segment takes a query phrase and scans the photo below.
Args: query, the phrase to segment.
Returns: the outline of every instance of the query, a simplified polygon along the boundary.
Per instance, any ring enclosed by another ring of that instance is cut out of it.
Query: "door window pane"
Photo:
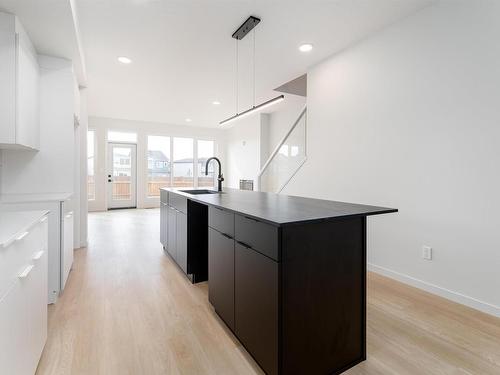
[[[131,165],[132,151],[130,147],[115,147],[113,149],[113,177],[112,181],[113,185],[112,196],[112,200],[131,200],[131,180],[132,172]]]
[[[89,130],[87,134],[87,188],[88,200],[95,200],[95,130]]]
[[[135,133],[122,132],[114,131],[108,131],[108,141],[111,142],[120,142],[137,143],[137,134]]]
[[[173,145],[173,187],[193,187],[194,178],[193,147],[193,139],[189,138],[174,138]]]
[[[147,189],[148,197],[160,197],[160,188],[169,187],[171,186],[170,179],[171,174],[170,151],[170,137],[160,136],[148,136],[148,151],[147,155],[148,159],[148,185]]]
[[[214,141],[199,140],[197,141],[198,161],[198,187],[215,187],[215,179],[218,167],[216,162],[212,161],[209,165],[208,170],[208,176],[205,175],[205,171],[206,163],[207,159],[214,156]]]

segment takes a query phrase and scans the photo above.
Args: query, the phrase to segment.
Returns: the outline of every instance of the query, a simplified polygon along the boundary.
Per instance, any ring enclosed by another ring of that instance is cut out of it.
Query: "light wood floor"
[[[58,303],[49,307],[49,336],[37,374],[111,375],[202,374],[262,374],[261,370],[213,312],[207,300],[207,283],[191,285],[170,259],[163,255],[159,241],[159,210],[123,210],[89,215],[89,248],[76,250],[74,265],[66,290]],[[495,374],[500,375],[500,320],[377,275],[370,273],[368,285],[368,360],[345,373],[350,375],[369,374]]]

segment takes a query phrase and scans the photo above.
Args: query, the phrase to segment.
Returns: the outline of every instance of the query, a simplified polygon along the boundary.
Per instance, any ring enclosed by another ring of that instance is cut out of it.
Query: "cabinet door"
[[[175,209],[171,207],[168,207],[168,220],[167,243],[167,250],[170,255],[175,259],[176,257],[176,213],[177,213]]]
[[[181,212],[177,212],[176,219],[176,256],[175,258],[178,264],[187,275],[187,215]]]
[[[277,374],[278,370],[278,263],[259,253],[236,242],[235,247],[235,332],[237,336],[267,374]]]
[[[17,281],[0,302],[0,368],[2,374],[27,374],[28,368],[27,360],[29,356],[26,352],[26,347],[29,347],[29,307],[27,304],[27,299],[23,297],[21,283]]]
[[[209,228],[209,257],[208,262],[209,270],[208,274],[209,294],[209,301],[214,307],[219,316],[223,319],[230,329],[234,331],[234,239],[223,235],[214,229]]]
[[[32,257],[34,266],[32,278],[28,280],[29,286],[28,300],[30,316],[30,353],[32,353],[31,362],[31,373],[35,372],[39,360],[47,338],[47,252],[46,248],[34,252]]]
[[[166,231],[167,227],[166,222],[166,208],[164,203],[160,203],[160,241],[161,243],[165,248],[166,244]]]
[[[17,105],[16,112],[17,116],[16,137],[16,143],[36,149],[39,148],[39,72],[37,57],[26,34],[22,32],[18,34],[17,43]]]
[[[15,144],[16,134],[15,127],[16,117],[16,37],[13,31],[14,25],[14,16],[4,13],[0,13],[0,23],[3,27],[0,30],[0,121],[0,143],[11,144]],[[10,23],[11,28],[7,27]]]

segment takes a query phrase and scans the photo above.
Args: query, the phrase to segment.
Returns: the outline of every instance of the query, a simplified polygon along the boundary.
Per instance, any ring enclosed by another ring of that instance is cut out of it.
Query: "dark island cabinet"
[[[160,205],[160,240],[164,249],[193,283],[207,280],[208,266],[208,256],[207,252],[208,242],[207,234],[208,212],[207,206],[194,202],[188,201],[186,198],[162,189],[160,196],[161,200]]]
[[[183,271],[187,274],[187,220],[187,215],[177,210],[176,215],[176,250],[175,259],[177,263]]]
[[[161,242],[167,243],[166,250],[187,274],[193,274],[198,281],[208,280],[208,298],[217,313],[267,375],[340,374],[366,359],[366,216],[394,212],[395,209],[264,193],[226,189],[220,194],[192,194],[165,189],[162,196],[163,219]],[[187,246],[185,241],[187,220]]]
[[[176,240],[177,234],[177,211],[175,208],[168,206],[167,223],[167,245],[166,249],[172,258],[176,259],[176,250],[177,244]]]
[[[264,255],[237,242],[236,241],[235,249],[235,334],[268,375],[278,374],[278,293],[278,263]]]
[[[234,240],[229,236],[221,233],[209,227],[209,251],[208,264],[209,268],[208,272],[209,282],[209,300],[212,305],[218,314],[230,329],[234,332],[234,299],[235,295],[234,282],[235,249]]]
[[[161,202],[160,205],[160,241],[164,249],[166,249],[167,245],[167,223],[168,207],[165,203]]]

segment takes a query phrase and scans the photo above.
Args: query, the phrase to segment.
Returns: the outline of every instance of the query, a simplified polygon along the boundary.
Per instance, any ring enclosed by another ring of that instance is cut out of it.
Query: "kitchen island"
[[[338,374],[366,359],[366,216],[396,212],[395,209],[258,192],[225,189],[222,193],[209,194],[198,191],[161,189],[161,241],[166,251],[193,282],[209,280],[209,300],[216,312],[267,374]]]

